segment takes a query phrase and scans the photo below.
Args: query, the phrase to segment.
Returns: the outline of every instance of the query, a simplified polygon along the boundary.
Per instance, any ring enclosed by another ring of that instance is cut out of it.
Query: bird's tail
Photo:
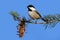
[[[47,23],[48,21],[48,19],[44,19],[43,16],[41,19],[45,22]]]

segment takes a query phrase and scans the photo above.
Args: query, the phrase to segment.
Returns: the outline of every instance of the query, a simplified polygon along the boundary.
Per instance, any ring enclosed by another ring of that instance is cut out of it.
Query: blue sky
[[[15,34],[17,34],[16,30],[17,32],[16,25],[17,27],[17,22],[13,20],[12,16],[8,13],[11,11],[17,11],[20,15],[20,17],[26,16],[24,17],[29,18],[27,9],[27,5],[31,4],[34,5],[37,10],[42,16],[50,14],[60,14],[60,0],[0,0],[0,40],[23,40],[21,39],[26,40],[60,40],[60,23],[59,23],[55,26],[56,27],[51,29],[49,28],[45,30],[44,31],[44,26],[41,24],[30,24],[26,25],[26,30],[27,34],[26,32],[24,36],[22,39],[20,38]]]

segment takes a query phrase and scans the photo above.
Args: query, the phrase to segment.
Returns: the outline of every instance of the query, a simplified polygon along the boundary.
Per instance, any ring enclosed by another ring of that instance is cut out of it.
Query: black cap
[[[36,8],[32,5],[28,5],[27,8],[29,7],[33,7]]]

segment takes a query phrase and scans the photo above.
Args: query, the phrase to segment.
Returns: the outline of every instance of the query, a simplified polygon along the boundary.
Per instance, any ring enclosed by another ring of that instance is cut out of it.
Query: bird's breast
[[[32,19],[36,19],[40,18],[39,14],[34,11],[29,11],[29,15]]]

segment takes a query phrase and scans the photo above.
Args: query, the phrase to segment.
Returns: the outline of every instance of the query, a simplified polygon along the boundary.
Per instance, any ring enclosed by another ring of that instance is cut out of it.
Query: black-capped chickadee
[[[34,20],[42,18],[41,17],[41,16],[37,11],[33,5],[29,5],[27,6],[28,10],[28,15]]]
[[[34,20],[41,19],[47,23],[49,21],[47,20],[46,20],[41,16],[39,12],[38,13],[36,9],[33,5],[29,5],[27,6],[28,10],[28,14],[30,17],[30,18]]]

